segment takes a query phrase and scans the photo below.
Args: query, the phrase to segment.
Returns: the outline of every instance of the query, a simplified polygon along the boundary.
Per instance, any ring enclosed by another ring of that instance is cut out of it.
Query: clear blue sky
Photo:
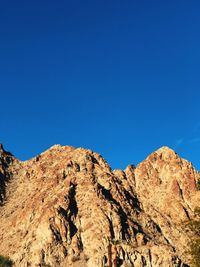
[[[182,156],[193,162],[196,167],[200,169],[200,65],[200,1],[153,1],[129,0],[125,1],[95,0],[52,1],[36,0],[25,1],[19,0],[7,0],[0,3],[0,115],[0,142],[20,159],[28,159],[57,143],[79,147],[89,148],[102,154],[113,168],[124,168],[131,163],[136,164],[159,147],[166,145],[174,149]]]

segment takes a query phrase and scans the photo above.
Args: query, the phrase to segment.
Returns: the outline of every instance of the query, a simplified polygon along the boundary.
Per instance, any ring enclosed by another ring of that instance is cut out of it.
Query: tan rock
[[[22,163],[0,146],[0,175],[1,179],[0,188],[0,250],[2,255],[9,256],[17,267],[30,266],[78,266],[95,267],[108,265],[109,257],[112,257],[112,262],[120,262],[121,266],[164,266],[180,266],[189,262],[189,258],[185,252],[189,242],[189,235],[182,226],[183,222],[194,216],[194,210],[200,201],[200,194],[196,187],[196,182],[200,177],[189,162],[181,158],[171,149],[164,147],[151,154],[148,158],[136,167],[129,165],[125,171],[118,170],[113,171],[103,158],[95,152],[81,148],[65,147],[56,145],[32,159]],[[110,243],[112,256],[108,255],[108,247]]]

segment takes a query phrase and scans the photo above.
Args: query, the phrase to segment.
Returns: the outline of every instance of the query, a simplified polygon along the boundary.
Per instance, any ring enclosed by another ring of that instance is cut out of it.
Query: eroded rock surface
[[[200,177],[189,162],[180,158],[174,151],[166,147],[161,148],[152,154],[144,161],[136,167],[130,164],[125,171],[119,170],[112,171],[104,159],[98,154],[87,149],[56,145],[33,159],[23,162],[19,161],[9,153],[5,152],[1,145],[0,150],[0,254],[10,257],[14,262],[15,266],[23,267],[28,266],[84,266],[90,267],[103,266],[121,266],[125,267],[132,266],[139,267],[146,266],[151,267],[164,266],[189,266],[189,257],[186,252],[190,241],[190,234],[183,228],[183,223],[195,215],[195,208],[199,205],[200,195],[196,185]]]

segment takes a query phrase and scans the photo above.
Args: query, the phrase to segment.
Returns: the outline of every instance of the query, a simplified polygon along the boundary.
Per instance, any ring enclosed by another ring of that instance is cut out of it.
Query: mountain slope
[[[0,188],[1,196],[0,219],[0,252],[13,260],[16,266],[86,266],[90,267],[110,265],[115,266],[188,266],[189,258],[186,253],[190,239],[190,234],[183,226],[183,222],[193,217],[195,208],[199,205],[200,193],[197,189],[196,182],[200,177],[189,162],[180,158],[174,151],[166,147],[161,148],[152,154],[144,161],[136,167],[129,165],[125,171],[117,170],[113,171],[102,157],[98,154],[86,149],[55,145],[44,153],[28,161],[21,162],[14,158],[11,154],[4,151],[2,145],[0,154],[1,162],[1,181]]]

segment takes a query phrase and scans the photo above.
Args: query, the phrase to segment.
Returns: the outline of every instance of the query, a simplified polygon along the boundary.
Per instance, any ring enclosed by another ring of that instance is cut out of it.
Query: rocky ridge
[[[184,228],[184,222],[193,218],[200,199],[200,192],[197,187],[197,182],[200,178],[199,173],[192,167],[191,163],[179,157],[174,151],[167,147],[162,147],[137,166],[130,165],[124,171],[120,170],[112,171],[109,165],[99,154],[87,149],[56,145],[31,160],[21,162],[4,150],[1,144],[0,152],[0,254],[9,256],[17,267],[34,266],[85,266],[89,267],[104,266],[140,267],[175,266],[190,266],[190,258],[187,252],[190,241],[190,232]]]

